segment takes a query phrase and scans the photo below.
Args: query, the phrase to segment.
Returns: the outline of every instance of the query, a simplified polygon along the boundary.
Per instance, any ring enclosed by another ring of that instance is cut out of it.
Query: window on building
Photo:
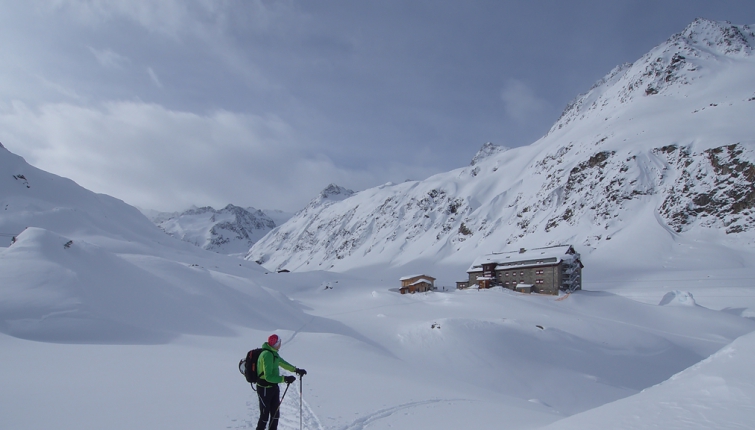
[[[544,280],[542,279],[536,279],[536,284],[543,284],[544,282]]]
[[[522,270],[520,273],[520,276],[524,276],[524,272]]]

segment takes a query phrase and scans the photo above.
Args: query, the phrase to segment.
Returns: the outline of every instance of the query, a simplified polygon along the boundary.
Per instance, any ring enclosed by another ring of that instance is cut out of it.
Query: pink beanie
[[[279,348],[280,346],[281,340],[278,335],[274,334],[272,334],[268,339],[268,344],[274,348]]]

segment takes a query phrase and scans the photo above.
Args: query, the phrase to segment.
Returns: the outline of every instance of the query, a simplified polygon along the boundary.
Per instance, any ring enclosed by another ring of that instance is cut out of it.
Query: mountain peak
[[[741,26],[735,25],[727,21],[715,21],[702,18],[697,18],[690,24],[678,35],[671,38],[679,37],[685,39],[689,44],[718,53],[726,55],[737,54],[742,54],[747,55],[751,53],[755,39],[755,34],[750,26],[745,25]]]
[[[324,189],[320,193],[317,199],[319,201],[327,200],[332,201],[339,201],[349,197],[354,194],[354,191],[331,183]]]
[[[159,213],[152,218],[153,222],[164,231],[170,235],[208,250],[220,253],[231,254],[246,252],[253,244],[276,226],[275,222],[264,213],[253,208],[246,209],[229,203],[224,209],[217,210],[210,206],[206,206],[201,208],[193,207],[181,213]]]
[[[618,111],[623,109],[618,106],[627,104],[633,100],[660,94],[688,97],[691,92],[699,91],[699,86],[689,85],[700,79],[704,79],[714,71],[719,70],[723,62],[742,61],[751,56],[755,42],[755,34],[749,25],[735,25],[725,21],[715,21],[702,18],[698,18],[688,25],[683,31],[672,36],[666,41],[657,46],[634,63],[622,65],[615,68],[603,78],[594,84],[588,92],[580,95],[569,103],[548,134],[552,133],[563,128],[574,121],[599,117],[607,118],[605,111]]]
[[[506,151],[508,148],[500,145],[496,145],[490,142],[483,144],[483,145],[473,158],[471,162],[472,167],[484,159],[496,154]]]

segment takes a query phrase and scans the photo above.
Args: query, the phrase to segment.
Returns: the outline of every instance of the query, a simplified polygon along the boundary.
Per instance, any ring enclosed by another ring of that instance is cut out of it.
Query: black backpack
[[[257,365],[258,359],[260,355],[263,350],[262,348],[258,348],[251,350],[247,353],[246,357],[239,362],[239,370],[245,377],[248,382],[253,384],[258,382],[260,380],[257,369]]]

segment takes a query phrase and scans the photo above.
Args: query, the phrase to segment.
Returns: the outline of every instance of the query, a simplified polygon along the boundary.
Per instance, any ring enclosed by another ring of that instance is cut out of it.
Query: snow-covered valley
[[[738,296],[715,297],[715,302],[730,304],[720,311],[693,304],[687,295],[665,289],[662,281],[624,282],[621,289],[649,300],[652,295],[671,293],[663,306],[642,303],[607,291],[595,291],[598,281],[569,296],[526,295],[499,289],[401,295],[393,291],[396,281],[372,272],[367,278],[323,272],[266,274],[217,261],[212,269],[198,268],[244,294],[227,298],[254,308],[247,321],[230,321],[233,316],[217,310],[212,316],[231,329],[227,332],[195,334],[195,323],[171,312],[173,328],[184,333],[158,344],[151,334],[121,339],[108,327],[98,323],[98,339],[82,326],[68,326],[67,332],[89,337],[72,343],[38,342],[2,335],[3,418],[8,428],[26,429],[56,426],[63,428],[254,428],[257,414],[256,397],[235,366],[246,350],[259,345],[272,330],[283,337],[282,357],[310,372],[303,380],[304,395],[303,422],[309,429],[456,428],[474,422],[477,428],[539,428],[550,424],[568,429],[573,421],[586,428],[711,428],[741,428],[752,421],[751,401],[754,391],[751,365],[755,320],[739,316],[755,308],[755,293],[743,286]],[[299,428],[298,381],[288,391],[280,428]],[[51,313],[41,316],[59,327],[66,319]],[[675,404],[675,409],[658,408],[659,401]],[[30,312],[15,319],[41,320]],[[243,280],[226,274],[246,270]],[[271,294],[263,298],[254,293],[258,288]],[[2,257],[4,272],[9,259],[7,251]],[[52,356],[56,370],[47,370]],[[60,332],[48,328],[45,333],[56,335]],[[269,324],[259,313],[269,314]],[[136,265],[144,267],[147,257]],[[181,269],[171,273],[180,278]]]
[[[71,181],[37,169],[0,145],[0,234],[0,322],[0,427],[10,429],[163,429],[254,428],[257,417],[257,397],[236,368],[239,360],[275,332],[284,339],[280,355],[309,374],[288,388],[279,429],[300,428],[315,429],[542,429],[708,429],[741,429],[755,426],[755,286],[752,117],[755,111],[752,44],[755,37],[748,28],[700,20],[632,66],[619,67],[569,108],[547,136],[530,146],[505,150],[486,146],[470,166],[419,181],[353,192],[332,185],[289,221],[258,240],[245,259],[218,254],[168,235],[134,208],[113,197],[92,193]],[[464,279],[470,264],[480,253],[552,244],[573,243],[584,261],[582,291],[556,296],[518,293],[502,288],[456,290],[453,282]],[[419,272],[437,277],[437,291],[419,294],[398,294],[400,277]],[[685,50],[685,63],[673,56],[690,45],[711,57]],[[206,233],[205,223],[192,230]]]

